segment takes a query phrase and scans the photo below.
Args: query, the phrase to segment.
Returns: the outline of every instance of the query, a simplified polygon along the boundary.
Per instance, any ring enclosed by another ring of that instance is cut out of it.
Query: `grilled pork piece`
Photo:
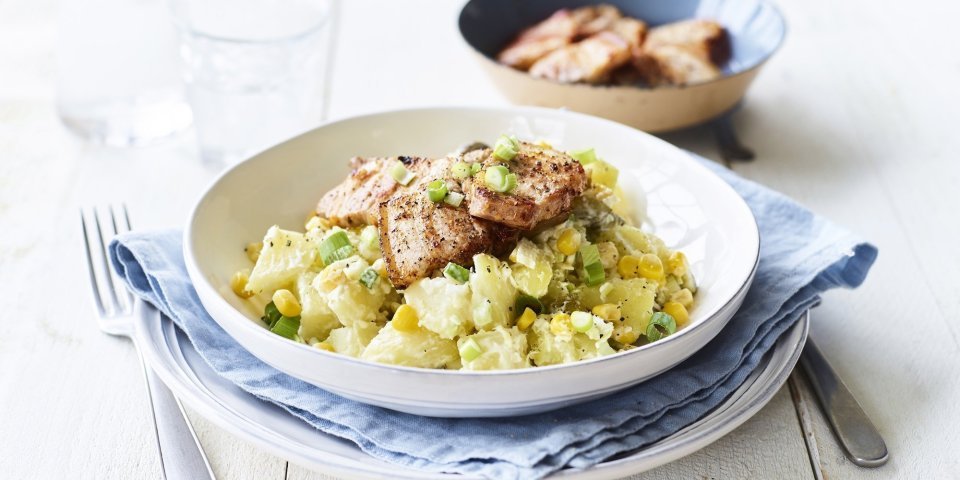
[[[490,149],[471,153],[482,159],[484,168],[504,163],[517,177],[517,186],[508,193],[498,193],[488,188],[482,180],[482,174],[474,179],[469,179],[463,184],[470,215],[506,225],[520,230],[531,230],[542,222],[568,213],[575,198],[581,195],[587,186],[587,176],[580,163],[565,153],[522,141],[517,156],[509,162],[503,162],[492,156]]]
[[[577,30],[577,23],[569,10],[561,9],[545,20],[523,31],[514,41],[498,54],[498,61],[509,66],[525,71],[539,59],[551,52],[572,42]]]
[[[565,83],[585,82],[590,83],[602,83],[609,78],[610,73],[630,60],[631,55],[628,43],[618,35],[610,32],[604,31],[590,37],[578,43],[572,44],[555,51],[540,59],[530,67],[529,73],[535,76]]]
[[[632,18],[625,17],[618,19],[609,26],[608,30],[617,35],[626,41],[632,51],[641,47],[646,37],[648,29],[645,22]]]
[[[343,227],[349,227],[375,223],[378,204],[390,198],[399,186],[390,175],[387,166],[398,159],[394,157],[388,158],[369,158],[355,157],[350,161],[353,169],[345,181],[325,194],[318,203],[316,210],[320,215]]]
[[[379,212],[379,205],[401,191],[418,188],[432,180],[449,176],[449,167],[455,161],[449,158],[433,159],[421,157],[400,156],[385,158],[371,158],[355,157],[350,160],[353,170],[346,180],[323,196],[319,202],[316,209],[318,214],[328,219],[334,224],[343,227],[350,227],[370,224],[375,226]],[[390,166],[397,161],[402,162],[414,175],[413,181],[407,186],[399,185],[390,174]]]
[[[714,65],[721,65],[731,57],[731,46],[729,37],[726,30],[718,23],[710,20],[700,19],[681,21],[656,27],[649,31],[644,48],[651,49],[667,45],[685,48],[703,60]]]
[[[651,86],[668,85],[683,85],[703,82],[713,80],[721,77],[721,71],[714,65],[695,52],[683,47],[670,45],[660,45],[662,46],[644,48],[641,54],[633,59],[634,64],[646,84]]]
[[[497,252],[511,248],[517,237],[516,231],[488,221],[471,216],[463,206],[455,207],[430,201],[424,193],[411,190],[382,203],[379,208],[379,219],[380,244],[390,281],[396,288],[405,288],[418,279],[427,277],[450,262],[471,266],[473,255],[483,252]]]
[[[624,17],[617,7],[607,4],[601,4],[593,6],[586,6],[575,9],[571,14],[577,27],[576,32],[576,38],[585,38],[606,30],[610,29],[615,22]]]
[[[570,44],[574,41],[594,35],[602,31],[610,29],[622,16],[619,10],[612,5],[583,6],[574,10],[562,9],[539,23],[521,32],[516,39],[498,54],[497,59],[500,63],[522,70],[527,70],[537,61],[550,53]]]

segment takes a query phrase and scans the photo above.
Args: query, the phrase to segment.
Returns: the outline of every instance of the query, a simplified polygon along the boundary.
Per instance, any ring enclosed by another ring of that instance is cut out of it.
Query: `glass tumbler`
[[[204,161],[216,163],[234,163],[253,153],[314,126],[321,120],[323,60],[325,56],[325,24],[329,16],[330,0],[170,0],[174,18],[179,30],[181,71],[189,102],[192,107],[201,157]]]
[[[176,28],[171,23],[166,0],[60,0],[59,5],[57,52],[57,108],[62,121],[69,129],[92,142],[122,146],[148,143],[186,129],[191,124],[191,111],[186,102],[178,72]]]

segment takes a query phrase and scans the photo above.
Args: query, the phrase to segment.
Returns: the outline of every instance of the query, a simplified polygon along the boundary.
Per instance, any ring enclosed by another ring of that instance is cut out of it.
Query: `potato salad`
[[[377,224],[338,225],[321,213],[310,216],[301,232],[271,226],[262,239],[245,247],[252,265],[232,275],[232,292],[262,308],[262,326],[277,335],[318,349],[380,363],[433,369],[494,370],[548,366],[595,358],[634,348],[673,334],[687,324],[697,288],[684,253],[668,248],[661,239],[631,224],[629,206],[617,184],[618,171],[589,149],[560,153],[579,162],[588,179],[585,190],[573,200],[567,213],[529,230],[513,230],[515,236],[457,263],[452,261],[401,288],[395,287],[387,267],[389,253],[381,251],[383,233]],[[482,182],[486,169],[456,161],[454,167]],[[442,204],[436,208],[468,208],[459,204],[471,194],[467,184],[454,207]],[[504,170],[523,171],[503,160]],[[434,190],[421,192],[431,202]]]

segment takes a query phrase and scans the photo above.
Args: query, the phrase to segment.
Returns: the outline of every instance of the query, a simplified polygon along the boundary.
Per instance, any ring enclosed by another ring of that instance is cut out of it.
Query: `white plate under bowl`
[[[273,404],[262,401],[221,377],[206,364],[183,333],[152,307],[139,308],[135,329],[138,346],[151,367],[182,401],[202,416],[245,441],[313,470],[345,478],[410,479],[466,479],[459,475],[429,473],[400,467],[369,456],[352,443],[324,433]],[[769,402],[784,383],[796,364],[808,334],[810,313],[805,313],[794,326],[783,335],[743,384],[722,403],[694,424],[653,444],[606,461],[587,469],[563,469],[549,478],[597,480],[619,478],[651,469],[690,454],[717,440],[745,422]]]
[[[739,307],[751,283],[758,259],[759,235],[753,215],[741,197],[722,180],[684,152],[652,136],[611,121],[562,110],[514,107],[510,108],[434,108],[395,111],[351,118],[327,124],[258,154],[225,172],[207,189],[192,212],[184,238],[185,263],[201,300],[210,315],[249,352],[281,371],[348,398],[418,415],[454,417],[508,416],[540,412],[592,399],[643,381],[681,362],[712,339],[725,325]],[[562,149],[594,147],[600,156],[620,169],[620,182],[638,213],[647,210],[644,226],[687,254],[699,287],[689,326],[665,339],[630,351],[577,363],[509,371],[475,372],[419,369],[373,363],[297,344],[270,333],[259,320],[260,313],[230,291],[229,279],[236,270],[250,267],[242,246],[259,239],[272,224],[298,231],[322,194],[343,180],[349,171],[347,161],[351,156],[443,155],[462,144],[478,140],[490,142],[503,133],[513,133],[524,139],[543,139]]]

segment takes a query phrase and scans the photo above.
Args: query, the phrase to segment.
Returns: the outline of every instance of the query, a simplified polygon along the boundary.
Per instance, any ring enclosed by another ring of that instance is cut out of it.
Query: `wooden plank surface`
[[[955,160],[958,143],[954,129],[960,122],[960,95],[945,86],[960,81],[958,50],[944,50],[949,19],[960,13],[957,3],[928,1],[906,3],[884,2],[870,8],[825,1],[782,4],[791,26],[791,39],[767,73],[778,85],[776,89],[758,88],[738,120],[744,137],[751,139],[762,158],[738,169],[741,173],[802,200],[813,209],[875,241],[881,254],[865,286],[855,292],[831,292],[814,316],[813,334],[822,350],[877,424],[891,451],[890,464],[880,469],[861,469],[844,458],[819,410],[811,410],[823,478],[957,478],[960,460],[954,453],[960,443],[960,417],[951,414],[960,395],[960,382],[956,381],[960,358],[957,317],[960,313],[960,251],[952,246],[960,236],[960,222],[955,211],[960,202],[960,165]],[[934,51],[948,56],[952,62],[937,62],[916,51],[920,37]],[[866,42],[848,39],[890,38],[893,31],[900,34],[883,53]],[[919,69],[943,82],[924,82],[914,74]],[[903,59],[892,65],[889,58]]]
[[[815,316],[814,333],[821,348],[876,421],[892,452],[889,466],[867,471],[846,461],[803,382],[797,392],[809,410],[808,432],[816,445],[814,473],[793,402],[785,389],[757,416],[714,445],[638,478],[809,478],[815,473],[825,478],[957,478],[960,417],[954,414],[960,393],[960,328],[956,321],[960,312],[960,222],[955,211],[960,202],[957,126],[960,122],[960,65],[951,23],[960,11],[956,2],[780,1],[791,28],[787,44],[762,73],[736,123],[745,142],[758,151],[758,161],[734,167],[742,174],[779,189],[874,241],[882,249],[879,261],[862,290],[830,293]],[[0,189],[0,329],[0,471],[5,478],[157,478],[159,471],[142,378],[130,343],[98,333],[89,309],[76,220],[77,206],[125,200],[130,204],[137,227],[181,227],[196,196],[217,170],[196,162],[189,135],[157,148],[117,150],[86,147],[67,135],[55,119],[53,102],[56,1],[7,0],[0,2]],[[454,30],[458,2],[352,0],[341,5],[329,89],[331,119],[383,109],[442,104],[504,105],[505,101],[485,78]],[[220,478],[327,478],[264,452],[192,415],[195,426]],[[668,141],[716,158],[709,131],[703,128],[664,136]]]

